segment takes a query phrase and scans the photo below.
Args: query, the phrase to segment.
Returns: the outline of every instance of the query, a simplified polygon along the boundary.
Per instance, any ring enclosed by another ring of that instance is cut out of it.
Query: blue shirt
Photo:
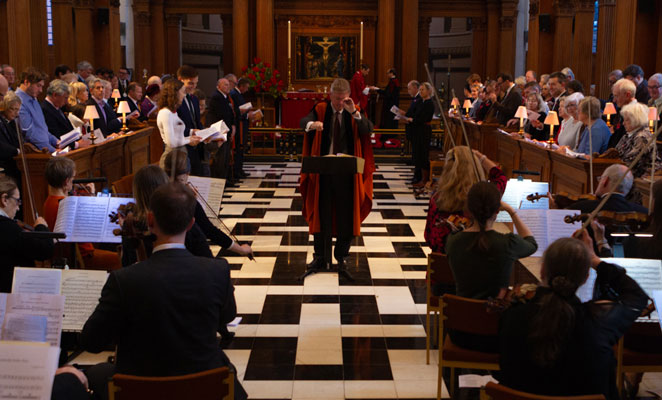
[[[46,148],[53,153],[56,149],[58,139],[48,131],[42,109],[38,101],[19,88],[16,92],[22,103],[19,113],[19,119],[21,128],[25,134],[26,141],[31,143],[39,149]]]
[[[604,152],[608,149],[608,145],[611,133],[605,122],[601,119],[597,119],[591,127],[592,147],[593,153],[598,153],[600,154]],[[586,127],[581,135],[581,139],[577,149],[577,152],[589,155],[591,154],[589,146],[589,129]]]

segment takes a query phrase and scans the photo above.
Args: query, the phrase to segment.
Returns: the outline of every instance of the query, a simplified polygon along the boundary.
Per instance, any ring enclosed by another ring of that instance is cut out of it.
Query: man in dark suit
[[[171,183],[158,188],[151,197],[147,223],[156,239],[150,259],[111,273],[103,289],[96,309],[85,324],[80,337],[82,348],[93,353],[101,352],[110,345],[117,344],[117,361],[115,369],[103,363],[98,369],[106,374],[119,373],[143,376],[173,376],[195,373],[232,364],[219,346],[216,333],[236,317],[236,305],[227,260],[193,256],[184,246],[186,232],[193,226],[196,203],[196,197],[189,188],[179,183]],[[99,394],[107,393],[102,377],[90,370],[90,386]],[[235,398],[246,398],[246,393],[235,379]]]
[[[333,255],[338,264],[338,271],[351,281],[351,277],[345,270],[346,261],[353,237],[360,235],[360,225],[372,206],[372,172],[374,168],[370,138],[373,125],[355,105],[350,95],[350,83],[344,79],[336,78],[331,85],[329,101],[317,104],[309,114],[300,120],[300,127],[305,130],[303,156],[316,156],[335,155],[340,153],[365,158],[365,167],[362,174],[302,174],[300,190],[304,202],[303,213],[309,225],[309,231],[314,237],[314,251],[313,260],[308,266],[309,271],[313,271],[326,268],[331,260],[331,233],[336,235],[336,243]]]
[[[235,116],[237,117],[236,124],[237,126],[235,140],[235,162],[233,170],[235,179],[242,179],[248,177],[248,175],[243,169],[243,157],[244,149],[249,133],[249,112],[248,108],[242,111],[240,107],[248,102],[243,98],[243,94],[249,89],[249,82],[246,78],[241,78],[230,92],[230,96],[233,101],[235,110]]]
[[[127,102],[132,113],[136,112],[140,115],[137,117],[140,122],[146,121],[146,117],[142,116],[140,107],[139,105],[142,99],[142,95],[143,91],[142,86],[135,82],[131,82],[128,86],[127,91],[127,96],[121,100],[127,101]]]
[[[407,88],[408,93],[412,98],[409,108],[405,114],[405,117],[413,117],[417,109],[422,103],[422,99],[419,93],[420,84],[417,80],[413,80],[408,83]],[[408,143],[411,144],[412,142],[412,129],[410,124],[406,124],[405,127],[406,138]],[[421,171],[419,168],[415,168],[413,177],[411,182],[416,183],[420,181],[422,177],[421,175]],[[413,158],[412,154],[412,165],[415,165]],[[390,113],[390,109],[388,112]]]
[[[94,129],[100,129],[104,136],[106,137],[114,133],[120,132],[122,126],[122,122],[110,105],[104,101],[104,88],[101,79],[93,79],[91,83],[91,87],[90,91],[91,95],[87,103],[89,105],[95,105],[99,118],[94,120]],[[133,113],[126,115],[127,119],[130,119],[138,115],[138,113]]]
[[[236,126],[237,119],[234,101],[230,95],[231,84],[227,78],[221,78],[217,83],[217,89],[210,99],[206,119],[208,125],[211,125],[221,120],[223,120],[229,129],[227,141],[221,144],[214,157],[212,176],[219,178],[226,179],[232,184],[232,168],[230,162],[232,147],[232,137],[236,135]]]
[[[93,66],[87,61],[82,61],[77,64],[77,77],[78,81],[87,84],[86,79],[92,74],[93,70]]]
[[[126,97],[128,94],[130,82],[130,76],[128,68],[122,66],[118,71],[117,78],[118,76],[118,88],[122,97]]]
[[[198,83],[198,71],[194,68],[187,65],[183,65],[177,71],[177,78],[184,83],[186,95],[177,111],[178,115],[185,125],[184,136],[189,137],[191,129],[202,129],[200,117],[200,108],[198,98],[193,95]],[[186,146],[191,166],[190,174],[196,176],[210,176],[209,165],[203,142],[194,147]]]
[[[522,98],[520,89],[512,82],[512,78],[509,74],[501,73],[497,75],[497,84],[504,94],[500,101],[497,102],[496,93],[491,94],[491,100],[493,103],[493,107],[496,111],[496,116],[499,124],[504,125],[511,119],[513,118],[519,106],[522,106]]]
[[[69,88],[66,82],[57,79],[50,82],[47,91],[47,97],[40,103],[49,132],[58,138],[74,129],[71,123],[62,110],[62,108],[67,102],[69,92]]]
[[[623,70],[623,74],[624,78],[630,80],[635,84],[636,88],[636,92],[635,97],[638,102],[645,104],[647,104],[650,96],[646,79],[644,77],[644,71],[640,66],[635,64],[631,64]]]

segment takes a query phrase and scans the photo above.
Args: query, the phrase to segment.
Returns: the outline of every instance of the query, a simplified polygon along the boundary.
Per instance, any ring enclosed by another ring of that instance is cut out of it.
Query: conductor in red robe
[[[360,226],[371,210],[373,194],[372,175],[375,169],[370,138],[373,125],[355,104],[350,96],[350,84],[346,79],[338,78],[333,81],[330,91],[330,101],[318,103],[309,114],[300,121],[301,128],[305,130],[303,148],[303,156],[319,156],[343,154],[359,157],[366,159],[363,174],[325,174],[301,173],[300,190],[303,200],[302,212],[309,225],[309,231],[314,237],[314,251],[313,260],[308,266],[309,272],[329,268],[328,262],[331,258],[331,235],[337,237],[333,256],[337,260],[339,273],[351,279],[345,268],[346,261],[353,237],[360,235]]]
[[[365,92],[366,86],[365,79],[370,71],[370,67],[366,64],[361,64],[360,70],[355,72],[351,80],[351,97],[355,104],[357,104],[364,112],[367,110],[368,100],[368,95],[366,90]]]

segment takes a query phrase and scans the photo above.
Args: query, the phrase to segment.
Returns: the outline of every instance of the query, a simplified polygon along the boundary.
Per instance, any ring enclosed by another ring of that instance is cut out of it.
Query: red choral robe
[[[362,93],[365,87],[366,87],[364,75],[359,71],[357,71],[352,78],[350,83],[351,89],[351,97],[355,104],[359,105],[362,110],[367,110],[368,100],[368,96]]]
[[[373,191],[372,175],[375,170],[374,161],[370,139],[370,135],[360,136],[356,122],[352,117],[354,156],[365,158],[364,174],[354,174],[353,211],[353,236],[360,236],[360,225],[370,212],[372,207]],[[300,180],[300,190],[303,200],[302,213],[309,225],[309,233],[313,234],[321,231],[319,204],[319,174],[307,173],[302,173]],[[311,144],[308,139],[309,135],[305,133],[302,153],[303,157],[310,156],[320,156],[323,131],[318,129]],[[324,122],[328,102],[323,102],[316,105],[314,110],[318,121]]]

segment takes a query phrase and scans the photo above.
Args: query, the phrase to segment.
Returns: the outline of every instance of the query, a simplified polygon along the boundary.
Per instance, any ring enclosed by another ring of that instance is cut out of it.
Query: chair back
[[[129,174],[116,181],[112,182],[112,191],[114,195],[121,194],[133,194],[133,188],[132,186],[134,178],[134,174]]]
[[[166,400],[192,399],[201,400],[211,400],[232,399],[234,395],[234,375],[227,366],[197,373],[170,377],[144,377],[121,374],[115,374],[109,384],[109,400],[147,400],[151,399]]]
[[[604,400],[605,398],[602,394],[575,396],[546,396],[527,393],[515,390],[492,382],[488,382],[485,387],[485,392],[492,400]]]
[[[433,252],[428,255],[428,278],[433,281],[448,285],[455,285],[455,280],[446,255],[441,253]]]
[[[494,336],[498,335],[498,324],[500,315],[496,313],[488,313],[487,308],[487,302],[484,300],[479,300],[471,299],[449,294],[444,294],[442,298],[444,322],[444,329],[448,329],[458,331],[474,334],[490,336]]]

